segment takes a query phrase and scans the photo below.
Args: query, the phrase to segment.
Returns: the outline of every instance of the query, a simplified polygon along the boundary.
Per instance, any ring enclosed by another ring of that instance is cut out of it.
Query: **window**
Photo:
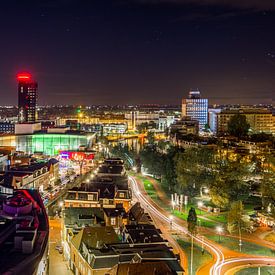
[[[115,217],[111,217],[111,224],[112,226],[116,225],[116,218]]]
[[[124,198],[125,196],[126,195],[122,192],[120,192],[119,195],[120,198]]]

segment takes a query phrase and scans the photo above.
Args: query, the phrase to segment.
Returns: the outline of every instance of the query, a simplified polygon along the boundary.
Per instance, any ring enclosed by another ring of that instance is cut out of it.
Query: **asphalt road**
[[[203,244],[206,249],[212,254],[214,260],[198,272],[198,274],[208,274],[213,275],[230,274],[234,274],[235,270],[240,268],[252,265],[254,266],[261,265],[265,266],[268,265],[275,265],[275,258],[267,257],[261,257],[245,255],[236,253],[221,246],[200,236],[195,236],[194,241],[200,244]],[[167,229],[167,225],[171,226],[171,220],[168,212],[161,208],[149,198],[147,194],[145,193],[144,188],[140,186],[134,177],[130,176],[129,178],[134,197],[139,201],[144,209],[149,212],[152,217],[155,222],[156,220],[156,225],[161,227],[165,234],[171,235]],[[182,221],[174,217],[172,222],[172,226],[175,230],[181,234],[185,234],[191,236],[187,229],[184,225]],[[162,225],[166,223],[166,227]]]

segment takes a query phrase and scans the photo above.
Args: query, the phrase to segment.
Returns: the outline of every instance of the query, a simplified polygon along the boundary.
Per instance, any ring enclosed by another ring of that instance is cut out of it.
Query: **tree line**
[[[271,166],[274,165],[274,158],[255,155],[246,155],[238,154],[222,148],[214,149],[216,150],[203,147],[185,149],[175,146],[168,142],[161,142],[157,143],[149,143],[140,153],[141,162],[148,173],[161,180],[161,184],[167,189],[173,192],[176,191],[187,195],[192,198],[198,195],[202,187],[208,187],[211,201],[215,206],[222,208],[228,208],[233,201],[244,201],[248,198],[251,187],[251,178],[256,175],[261,177],[259,191],[262,195],[262,202],[264,206],[274,202],[275,190],[274,184],[275,179]]]

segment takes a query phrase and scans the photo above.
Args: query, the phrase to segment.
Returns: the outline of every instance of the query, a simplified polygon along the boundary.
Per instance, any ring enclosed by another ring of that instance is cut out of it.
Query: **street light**
[[[200,214],[202,214],[201,209],[203,206],[203,202],[201,201],[198,202],[198,207],[200,210]]]
[[[269,215],[271,212],[271,205],[270,203],[267,207],[267,211]]]
[[[201,221],[202,220],[198,219],[199,227],[201,226]]]
[[[173,216],[171,215],[169,216],[170,224],[170,230],[172,230],[172,228]]]
[[[59,207],[62,208],[64,204],[63,201],[60,201],[59,203]]]
[[[221,242],[221,234],[223,231],[223,227],[219,226],[217,226],[216,229],[219,235],[219,242]]]

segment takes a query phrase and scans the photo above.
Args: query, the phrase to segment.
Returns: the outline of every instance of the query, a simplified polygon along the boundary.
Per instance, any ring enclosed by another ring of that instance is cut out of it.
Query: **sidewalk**
[[[49,275],[61,274],[64,275],[69,275],[73,274],[69,269],[68,264],[64,259],[63,254],[60,254],[55,248],[56,245],[61,243],[61,221],[58,217],[58,219],[50,219],[49,222],[50,229],[49,240]]]

